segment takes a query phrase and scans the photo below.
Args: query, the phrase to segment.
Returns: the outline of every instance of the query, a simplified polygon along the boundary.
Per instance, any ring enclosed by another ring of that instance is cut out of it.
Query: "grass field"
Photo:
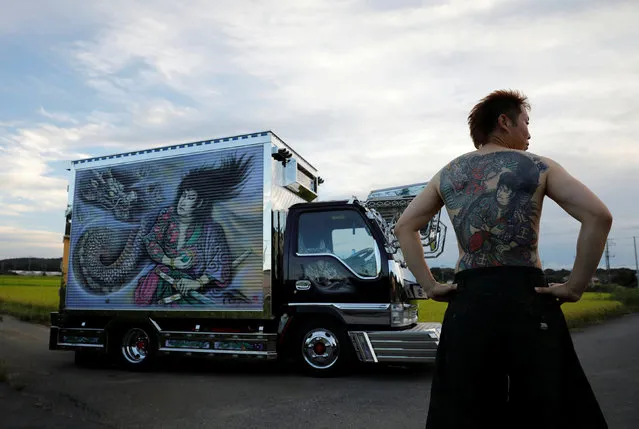
[[[570,328],[577,328],[596,323],[600,323],[608,318],[635,311],[639,311],[639,291],[635,290],[627,290],[626,288],[610,286],[611,292],[585,292],[580,301],[576,303],[564,303],[561,307]],[[418,301],[420,321],[442,322],[448,304],[429,300],[427,301]]]
[[[0,275],[0,287],[7,286],[25,286],[48,287],[59,287],[61,278],[58,276],[28,276],[6,275]]]
[[[0,313],[7,313],[16,316],[23,320],[41,323],[48,323],[50,318],[49,313],[58,309],[59,296],[58,296],[61,278],[57,276],[46,277],[42,276],[22,276],[0,275]]]
[[[57,307],[59,298],[58,291],[60,285],[59,282],[54,286],[30,286],[0,285],[0,300],[8,302],[15,302],[25,304],[31,304],[46,307]]]
[[[0,313],[4,312],[19,317],[24,320],[42,323],[47,323],[49,319],[49,313],[57,309],[59,300],[58,293],[60,282],[60,277],[46,277],[8,276],[0,276]],[[578,303],[566,303],[561,307],[571,328],[576,328],[603,321],[608,318],[634,311],[639,311],[639,290],[632,290],[617,286],[609,286],[605,292],[587,292]],[[418,301],[420,321],[441,322],[448,304],[429,300],[427,301]]]

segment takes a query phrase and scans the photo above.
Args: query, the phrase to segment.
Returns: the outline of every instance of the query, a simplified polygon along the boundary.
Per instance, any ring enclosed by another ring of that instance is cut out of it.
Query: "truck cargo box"
[[[66,310],[139,311],[168,314],[189,311],[208,317],[270,317],[273,210],[285,209],[295,203],[313,201],[317,196],[318,179],[316,170],[270,131],[253,134],[177,145],[73,161],[69,196],[72,209],[68,271],[64,304]]]

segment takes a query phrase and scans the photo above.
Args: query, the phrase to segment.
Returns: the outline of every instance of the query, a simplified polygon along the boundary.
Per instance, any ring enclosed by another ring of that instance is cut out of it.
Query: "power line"
[[[629,240],[633,239],[633,237],[627,236],[625,237],[609,237],[609,239],[614,240]]]

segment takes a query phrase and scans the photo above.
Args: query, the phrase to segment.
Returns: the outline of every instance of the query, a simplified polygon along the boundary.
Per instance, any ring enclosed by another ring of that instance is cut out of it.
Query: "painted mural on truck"
[[[67,287],[67,307],[72,308],[224,309],[246,309],[261,310],[263,305],[263,186],[262,147],[255,147],[184,155],[76,171],[72,221],[69,281]]]

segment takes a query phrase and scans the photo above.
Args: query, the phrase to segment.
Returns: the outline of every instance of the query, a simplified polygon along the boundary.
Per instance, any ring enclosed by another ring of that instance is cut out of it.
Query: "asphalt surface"
[[[91,368],[75,367],[72,352],[48,351],[48,327],[20,322],[6,315],[0,325],[0,360],[4,360],[7,382],[0,382],[0,428],[204,428],[309,428],[364,428],[368,429],[397,427],[408,429],[424,427],[432,372],[431,365],[417,369],[366,367],[347,377],[328,379],[309,378],[276,364],[267,363],[223,364],[197,360],[167,361],[150,373],[130,373],[106,366]],[[582,363],[612,429],[633,429],[639,427],[639,314],[633,314],[573,334],[573,340]]]

